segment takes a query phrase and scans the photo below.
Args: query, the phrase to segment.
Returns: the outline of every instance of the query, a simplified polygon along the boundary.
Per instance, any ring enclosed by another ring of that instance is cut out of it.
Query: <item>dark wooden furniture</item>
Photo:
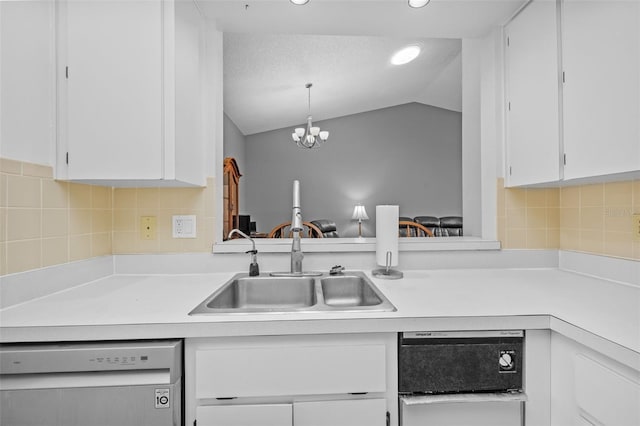
[[[291,222],[285,222],[275,227],[271,230],[269,234],[269,238],[292,238],[293,234],[291,230]],[[317,226],[309,222],[303,222],[304,230],[300,234],[301,237],[306,238],[323,238],[323,234]]]
[[[223,240],[226,240],[228,235],[231,230],[238,227],[239,204],[238,197],[239,180],[242,175],[240,173],[235,159],[231,157],[224,158],[223,169]]]
[[[401,220],[399,223],[399,236],[404,237],[434,237],[434,234],[429,229],[422,225],[416,222],[410,221]]]

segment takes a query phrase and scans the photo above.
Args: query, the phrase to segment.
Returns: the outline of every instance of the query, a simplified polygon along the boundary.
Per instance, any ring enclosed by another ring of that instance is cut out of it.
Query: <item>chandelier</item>
[[[310,94],[312,83],[308,83],[304,86],[308,89],[308,105],[309,113],[307,119],[307,125],[306,129],[301,127],[299,128],[295,128],[294,133],[292,133],[292,137],[298,147],[305,148],[318,148],[328,139],[329,133],[328,131],[321,131],[319,127],[315,127],[312,125],[311,106]]]

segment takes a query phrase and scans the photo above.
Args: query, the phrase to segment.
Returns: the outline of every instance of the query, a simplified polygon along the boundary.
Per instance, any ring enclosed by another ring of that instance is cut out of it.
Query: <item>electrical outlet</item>
[[[154,216],[140,216],[140,238],[143,240],[153,240],[157,239],[157,218]]]
[[[173,238],[197,238],[196,228],[196,215],[173,215],[172,218],[172,230]]]
[[[632,215],[632,230],[635,242],[636,241],[640,241],[640,213],[637,213]]]

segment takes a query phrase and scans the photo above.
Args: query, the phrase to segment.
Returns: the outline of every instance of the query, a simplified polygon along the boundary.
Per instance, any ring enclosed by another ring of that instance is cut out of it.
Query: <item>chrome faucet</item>
[[[243,232],[238,229],[232,229],[229,233],[227,239],[230,239],[234,234],[238,234],[243,237],[251,241],[252,245],[252,250],[245,252],[251,254],[251,258],[249,270],[249,276],[259,276],[259,266],[257,262],[257,252],[254,240]]]
[[[298,179],[293,181],[293,201],[291,229],[293,239],[291,251],[291,267],[289,272],[271,272],[269,276],[284,277],[317,276],[321,276],[322,272],[310,271],[303,271],[302,262],[304,255],[301,249],[301,245],[300,234],[303,230],[303,223],[300,205],[300,187]]]
[[[300,234],[303,230],[303,224],[300,205],[300,188],[298,180],[293,180],[293,202],[292,213],[291,230],[293,239],[291,253],[291,274],[302,274],[302,262],[304,255],[301,249],[300,238]]]

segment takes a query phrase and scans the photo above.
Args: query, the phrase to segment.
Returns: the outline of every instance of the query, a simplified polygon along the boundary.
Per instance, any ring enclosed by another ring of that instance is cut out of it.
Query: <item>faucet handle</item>
[[[330,270],[329,274],[332,275],[341,275],[345,269],[343,266],[339,265],[334,265]]]

